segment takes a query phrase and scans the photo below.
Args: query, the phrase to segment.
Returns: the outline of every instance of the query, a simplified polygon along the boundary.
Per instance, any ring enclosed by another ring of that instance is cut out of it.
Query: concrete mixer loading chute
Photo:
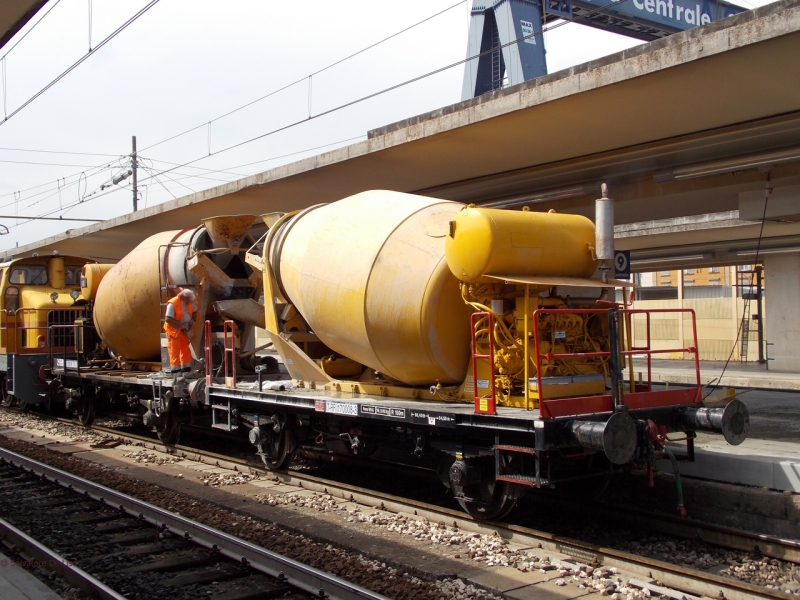
[[[359,362],[401,382],[413,385],[463,382],[469,355],[469,308],[461,299],[458,281],[451,275],[444,258],[445,238],[449,223],[463,206],[458,203],[388,191],[369,191],[301,213],[278,224],[265,251],[281,292],[299,312],[319,339],[334,352]]]

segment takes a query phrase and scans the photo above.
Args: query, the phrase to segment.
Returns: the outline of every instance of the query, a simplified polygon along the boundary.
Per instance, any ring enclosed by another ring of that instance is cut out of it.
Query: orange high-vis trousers
[[[191,362],[192,360],[189,340],[185,332],[167,325],[166,330],[168,343],[167,346],[170,362],[171,372],[189,372],[191,369]]]

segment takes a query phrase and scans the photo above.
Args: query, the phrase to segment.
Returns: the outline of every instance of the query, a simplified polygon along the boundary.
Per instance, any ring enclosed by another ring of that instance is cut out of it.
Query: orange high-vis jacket
[[[179,296],[175,296],[167,302],[173,306],[175,314],[174,318],[178,321],[183,321],[183,313],[182,304]],[[164,331],[171,337],[177,336],[182,331],[171,326],[165,321],[164,326]],[[187,307],[190,319],[193,315],[193,307],[191,303]]]

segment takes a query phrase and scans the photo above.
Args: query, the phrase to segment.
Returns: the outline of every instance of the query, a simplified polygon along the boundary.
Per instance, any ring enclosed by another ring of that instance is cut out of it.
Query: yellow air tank
[[[236,216],[207,219],[202,226],[181,231],[167,231],[149,237],[103,275],[96,292],[93,316],[98,333],[113,353],[129,362],[138,361],[157,361],[161,359],[162,305],[182,287],[189,286],[199,292],[198,307],[213,312],[212,302],[232,298],[248,298],[259,293],[260,277],[257,281],[248,279],[252,271],[239,256],[241,243],[245,241],[252,242],[248,232],[255,216]],[[160,288],[163,283],[169,290],[162,296]],[[197,287],[203,277],[207,285],[203,288]],[[102,275],[100,269],[105,265],[94,265],[99,268],[93,275]],[[195,335],[201,331],[202,324],[194,328]],[[203,315],[198,315],[197,322],[202,323]]]
[[[115,264],[87,264],[82,268],[80,277],[81,293],[82,297],[87,301],[94,300],[100,283],[105,275]]]
[[[595,226],[588,218],[578,215],[493,209],[470,206],[463,209],[450,221],[446,243],[447,262],[452,273],[460,280],[469,283],[477,282],[486,276],[535,276],[590,277],[598,267],[593,255],[595,240]]]
[[[268,258],[282,293],[297,309],[323,343],[337,353],[350,358],[406,384],[461,383],[465,375],[469,354],[469,309],[460,296],[459,284],[449,271],[445,258],[445,239],[449,223],[463,206],[458,203],[389,191],[368,191],[334,203],[309,209],[284,222],[271,234]]]

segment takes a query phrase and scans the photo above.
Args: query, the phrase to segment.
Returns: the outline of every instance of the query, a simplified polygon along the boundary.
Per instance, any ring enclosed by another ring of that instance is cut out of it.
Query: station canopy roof
[[[468,202],[483,202],[529,198],[536,211],[550,209],[592,215],[599,181],[607,181],[615,201],[617,225],[713,213],[737,220],[740,194],[764,189],[765,173],[752,169],[660,184],[654,174],[690,165],[800,145],[800,0],[784,0],[735,16],[369,132],[367,140],[100,223],[73,230],[8,251],[12,255],[52,252],[91,257],[103,261],[117,261],[146,237],[160,231],[197,226],[204,217],[228,214],[258,214],[291,210],[332,201],[369,189],[388,189]],[[745,222],[740,228],[707,227],[700,233],[708,243],[757,237],[759,228]],[[674,239],[637,234],[635,230],[616,245],[636,250],[650,247],[657,238],[663,244],[684,243],[679,231]],[[800,184],[800,160],[782,163],[772,172],[775,185]],[[774,222],[764,228],[764,237],[800,236],[800,224]]]
[[[47,0],[3,0],[0,3],[0,51],[17,32],[47,3]]]

